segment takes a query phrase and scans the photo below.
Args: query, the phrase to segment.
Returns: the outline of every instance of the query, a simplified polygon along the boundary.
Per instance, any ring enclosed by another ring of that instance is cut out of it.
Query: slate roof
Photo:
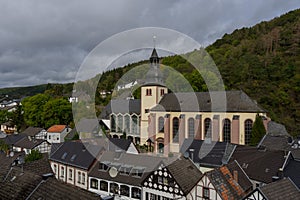
[[[197,184],[201,178],[202,174],[194,164],[189,158],[185,158],[182,156],[177,159],[166,166],[169,171],[180,187],[185,195],[187,195],[194,187]]]
[[[300,189],[300,172],[299,174],[300,166],[300,161],[294,160],[295,159],[290,159],[287,165],[284,169],[283,173],[284,177],[288,177],[294,182],[296,186]]]
[[[13,145],[20,140],[25,137],[27,136],[23,134],[8,134],[5,138],[1,138],[0,140],[3,140],[6,144],[11,145]]]
[[[85,139],[81,141],[86,142],[104,149],[107,151],[121,151],[125,152],[127,151],[129,147],[132,143],[130,140],[119,138],[96,138],[92,139]]]
[[[291,151],[294,158],[300,160],[300,145],[298,144],[298,140],[293,140],[290,136],[286,135],[274,135],[266,134],[262,139],[259,144],[258,146],[264,147],[268,149],[269,150],[274,150]],[[289,143],[289,140],[293,142]]]
[[[204,92],[200,92],[192,93],[194,92],[184,93],[171,93],[165,94],[161,100],[158,105],[154,106],[150,111],[167,111],[180,112],[178,111],[185,112],[213,112],[211,111],[218,112],[216,111],[222,112],[226,111],[227,112],[247,112],[251,113],[255,112],[267,112],[256,104],[257,103],[242,91],[239,91],[226,91],[218,92],[220,91]],[[227,106],[224,109],[224,103]],[[214,100],[214,102],[211,101]],[[223,102],[226,101],[226,103]]]
[[[15,147],[19,147],[27,149],[32,149],[38,146],[44,142],[48,142],[46,140],[40,139],[29,140],[28,137],[24,137],[18,141],[14,144]]]
[[[247,192],[251,190],[252,186],[252,184],[246,175],[240,167],[236,161],[235,161],[226,166],[226,165],[215,169],[211,171],[206,172],[205,175],[207,175],[217,192],[222,198],[223,199],[239,199],[246,195]],[[235,180],[233,172],[235,169],[238,173],[238,181]]]
[[[36,127],[29,127],[22,132],[22,133],[28,136],[34,136],[41,132],[41,131],[45,129],[37,127]]]
[[[0,139],[2,139],[6,137],[7,135],[7,134],[1,131],[0,132]]]
[[[250,179],[265,183],[272,183],[272,176],[279,176],[279,169],[283,167],[287,158],[287,152],[281,151],[273,151],[263,150],[265,151],[260,150],[255,147],[237,146],[237,147],[232,155],[231,160],[232,161],[236,160],[249,177]]]
[[[47,131],[47,132],[60,133],[66,128],[66,125],[54,125],[50,127]]]
[[[141,110],[141,103],[140,99],[112,99],[107,106],[105,106],[98,118],[101,119],[109,119],[109,115],[112,113],[118,114],[119,113],[125,114],[126,113],[132,114],[135,113],[138,115],[140,114]]]
[[[91,167],[100,151],[103,150],[101,147],[90,145],[86,143],[83,143],[79,141],[67,141],[69,142],[65,142],[58,148],[57,148],[55,152],[51,152],[49,160],[57,162],[76,167],[87,170]],[[53,150],[55,149],[50,149]]]
[[[285,178],[280,180],[266,185],[260,188],[261,192],[265,195],[264,196],[271,200],[274,199],[279,200],[296,199],[300,199],[300,192],[293,182],[288,178]]]
[[[79,132],[92,133],[96,130],[97,130],[99,126],[99,122],[98,119],[92,119],[82,118],[78,123],[77,125],[76,123],[76,130]]]
[[[48,173],[52,173],[50,165],[47,158],[47,154],[44,154],[42,159],[24,164],[24,171],[22,172],[20,167],[14,167],[9,175],[7,180],[4,183],[2,180],[3,175],[2,170],[3,168],[7,169],[8,162],[12,158],[7,158],[0,153],[0,186],[1,190],[0,195],[0,199],[10,199],[14,200],[30,198],[28,199],[45,199],[49,200],[68,199],[100,199],[100,197],[90,192],[71,185],[62,182],[57,180],[53,177],[43,181],[42,175]]]
[[[267,130],[269,135],[274,136],[290,136],[287,131],[284,125],[277,123],[273,121],[269,121],[267,125]]]
[[[202,140],[197,140],[185,139],[181,147],[180,151],[183,155],[187,152],[189,156],[193,161],[195,163],[200,164],[200,166],[213,167],[222,166],[220,165],[227,164],[236,146],[236,145],[225,142],[215,142],[213,141],[209,142]]]
[[[89,176],[117,182],[122,183],[128,184],[136,186],[142,186],[143,181],[152,171],[156,170],[160,163],[162,163],[162,162],[164,158],[160,157],[156,157],[147,155],[133,154],[114,152],[103,152],[102,156],[99,158],[99,162],[95,164],[89,174]],[[128,166],[142,168],[144,169],[144,174],[140,177],[133,176],[131,173],[129,175],[125,175],[119,172],[118,172],[117,176],[113,178],[109,174],[109,170],[105,171],[99,170],[99,165],[100,162],[105,163],[109,163],[108,166],[115,166],[119,164],[121,166]]]

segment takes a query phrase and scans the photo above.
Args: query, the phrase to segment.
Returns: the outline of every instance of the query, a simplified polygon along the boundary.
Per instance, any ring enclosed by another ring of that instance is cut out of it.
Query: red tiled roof
[[[48,132],[60,133],[61,132],[66,128],[66,125],[54,125],[50,127],[47,131]]]

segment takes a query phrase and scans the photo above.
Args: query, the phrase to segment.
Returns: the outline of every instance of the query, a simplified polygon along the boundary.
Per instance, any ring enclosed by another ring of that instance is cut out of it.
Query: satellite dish
[[[9,156],[12,157],[14,156],[14,152],[10,152]]]
[[[115,167],[111,167],[109,171],[109,175],[113,178],[117,176],[118,172],[116,168]]]

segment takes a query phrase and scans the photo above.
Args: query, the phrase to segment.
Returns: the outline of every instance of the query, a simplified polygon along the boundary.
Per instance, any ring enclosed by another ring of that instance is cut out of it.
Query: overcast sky
[[[114,34],[130,29],[149,26],[169,28],[186,34],[205,46],[212,43],[226,33],[230,33],[237,28],[248,27],[261,21],[265,21],[300,7],[300,0],[254,0],[250,1],[242,0],[151,0],[144,1],[138,0],[84,0],[54,0],[48,1],[36,0],[16,1],[0,0],[0,88],[6,87],[36,85],[49,82],[54,83],[73,82],[77,71],[86,55],[98,44]]]

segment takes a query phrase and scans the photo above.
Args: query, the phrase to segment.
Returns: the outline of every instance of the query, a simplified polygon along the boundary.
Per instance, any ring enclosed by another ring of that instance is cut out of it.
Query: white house
[[[59,143],[64,142],[64,139],[65,137],[71,130],[68,126],[64,125],[52,125],[47,131],[47,141],[50,143]]]
[[[30,154],[32,150],[37,150],[41,153],[49,153],[50,151],[50,143],[46,142],[48,141],[44,139],[32,139],[29,135],[28,137],[24,137],[15,143],[13,147],[13,150],[17,152],[21,152],[24,151],[26,155],[27,154]]]

